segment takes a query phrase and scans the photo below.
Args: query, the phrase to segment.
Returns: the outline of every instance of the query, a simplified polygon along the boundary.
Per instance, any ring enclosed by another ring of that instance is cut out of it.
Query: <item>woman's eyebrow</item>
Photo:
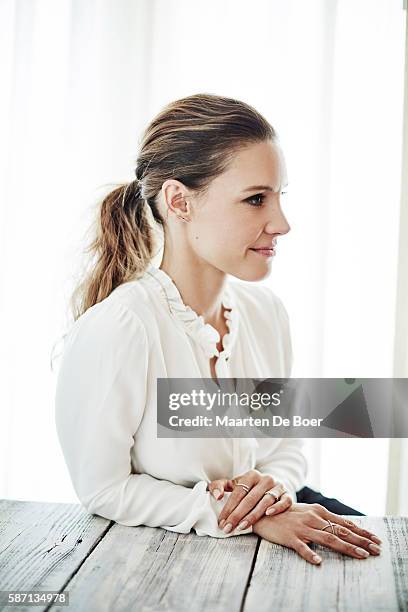
[[[247,188],[243,190],[243,193],[254,190],[265,190],[270,191],[274,193],[277,193],[271,186],[267,185],[256,185],[248,187]],[[286,184],[281,187],[281,188],[285,188],[288,187],[288,184]]]

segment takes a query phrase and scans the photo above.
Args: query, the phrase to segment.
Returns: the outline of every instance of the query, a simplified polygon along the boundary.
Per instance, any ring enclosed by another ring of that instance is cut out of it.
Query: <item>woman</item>
[[[322,561],[306,544],[316,542],[357,558],[379,553],[378,538],[324,507],[330,501],[320,496],[320,504],[313,503],[319,494],[304,487],[306,467],[299,439],[183,439],[157,438],[156,378],[290,377],[292,354],[287,312],[278,296],[267,287],[252,283],[268,277],[278,238],[291,230],[280,206],[281,191],[286,182],[285,163],[274,129],[255,109],[238,100],[200,93],[171,103],[156,116],[144,133],[133,182],[116,188],[102,201],[96,236],[90,247],[94,257],[94,267],[73,295],[75,321],[67,337],[56,390],[56,418],[58,434],[76,494],[87,510],[125,525],[149,525],[187,534],[193,527],[197,534],[221,537],[254,532],[271,541],[290,547],[312,564]],[[159,268],[151,263],[158,250],[158,228],[162,229],[163,257]],[[345,513],[360,513],[341,505]],[[227,281],[227,274],[239,280]]]

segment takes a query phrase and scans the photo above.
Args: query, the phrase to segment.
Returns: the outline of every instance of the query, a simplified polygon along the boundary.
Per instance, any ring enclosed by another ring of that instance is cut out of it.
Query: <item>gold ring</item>
[[[274,498],[274,504],[278,499],[278,497],[271,491],[267,491],[264,493],[264,497],[265,495],[269,495]]]
[[[247,493],[249,492],[250,488],[249,486],[243,483],[240,483],[236,482],[236,486],[239,486],[243,488],[246,492]]]
[[[265,492],[264,495],[270,495],[275,498],[275,502],[278,501],[283,494],[286,493],[286,490],[285,490],[282,485],[281,488],[280,493],[279,491],[277,495],[274,491],[275,487]]]
[[[326,530],[329,526],[331,528],[332,534],[336,535],[335,533],[334,526],[329,519],[324,519],[328,521],[328,525],[327,525],[323,528],[321,528],[322,531]]]

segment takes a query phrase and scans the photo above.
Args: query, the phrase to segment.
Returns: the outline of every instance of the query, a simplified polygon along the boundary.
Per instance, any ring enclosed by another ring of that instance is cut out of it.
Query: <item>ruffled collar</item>
[[[205,322],[203,316],[198,314],[189,306],[184,303],[177,287],[169,275],[165,271],[149,263],[141,279],[146,281],[152,286],[161,291],[161,293],[165,298],[170,311],[183,325],[187,333],[199,343],[204,351],[207,358],[223,355],[227,360],[230,356],[233,344],[237,333],[238,325],[238,313],[235,301],[230,287],[227,285],[223,292],[222,303],[224,307],[224,315],[228,331],[223,338],[223,351],[220,353],[216,346],[220,339],[220,334],[213,326]]]

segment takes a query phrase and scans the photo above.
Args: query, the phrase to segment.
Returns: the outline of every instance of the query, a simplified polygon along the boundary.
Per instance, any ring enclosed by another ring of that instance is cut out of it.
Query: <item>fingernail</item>
[[[240,522],[237,527],[238,530],[242,530],[246,528],[248,525],[249,524],[248,521],[244,520],[245,521]]]
[[[380,544],[383,542],[376,536],[372,535],[371,534],[371,538],[375,543]]]
[[[367,557],[369,556],[369,552],[361,548],[357,547],[355,550],[355,551],[358,555],[363,557]]]
[[[233,524],[229,523],[224,527],[223,531],[226,533],[229,533],[232,529],[232,525]]]
[[[322,559],[321,558],[319,555],[313,555],[312,560],[317,563],[320,563]]]
[[[270,515],[274,513],[276,509],[273,507],[269,507],[266,511],[266,515]]]
[[[380,552],[380,547],[375,544],[369,544],[368,549],[369,547],[369,550],[377,554],[381,553]]]
[[[221,491],[218,489],[214,489],[213,492],[213,496],[214,496],[216,500],[218,500],[221,494]]]
[[[225,519],[224,519],[219,523],[219,527],[222,529],[225,523]]]

